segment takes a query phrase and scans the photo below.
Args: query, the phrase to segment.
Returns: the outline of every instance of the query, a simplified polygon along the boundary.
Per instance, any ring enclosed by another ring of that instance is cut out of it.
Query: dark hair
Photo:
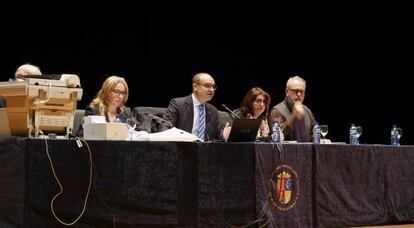
[[[247,93],[241,103],[240,108],[240,109],[242,112],[248,114],[246,113],[252,114],[253,103],[258,95],[263,95],[265,98],[266,105],[265,106],[265,110],[263,114],[262,112],[262,116],[266,117],[267,113],[268,115],[269,108],[271,101],[270,95],[260,87],[252,87]]]

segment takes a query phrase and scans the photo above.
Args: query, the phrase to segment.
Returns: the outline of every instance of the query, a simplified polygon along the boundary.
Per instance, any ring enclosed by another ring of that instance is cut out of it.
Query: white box
[[[84,139],[89,140],[126,140],[127,138],[127,128],[125,123],[96,123],[92,124],[85,124],[83,125],[84,129]]]
[[[105,116],[91,115],[89,116],[84,116],[84,124],[89,124],[102,123],[106,123]]]

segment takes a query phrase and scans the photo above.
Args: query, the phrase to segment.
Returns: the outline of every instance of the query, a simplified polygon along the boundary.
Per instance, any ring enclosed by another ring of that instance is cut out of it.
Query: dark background
[[[107,76],[116,75],[125,77],[130,87],[128,106],[167,106],[170,98],[189,95],[191,91],[191,79],[196,72],[208,72],[215,78],[218,89],[212,102],[219,110],[223,102],[233,109],[237,108],[248,89],[254,86],[260,86],[272,96],[272,107],[284,98],[286,81],[290,76],[299,75],[307,81],[305,104],[310,107],[319,123],[329,125],[328,137],[334,141],[348,142],[348,132],[351,122],[364,127],[360,142],[389,144],[392,123],[404,128],[401,144],[414,144],[414,138],[411,108],[412,91],[410,83],[412,75],[413,53],[412,17],[404,12],[404,7],[390,8],[385,5],[379,8],[375,6],[348,9],[334,6],[331,10],[308,10],[306,5],[299,8],[269,8],[262,5],[260,10],[246,6],[244,10],[234,9],[223,9],[219,12],[203,9],[174,11],[160,11],[156,8],[140,9],[139,13],[103,14],[102,19],[51,21],[57,19],[56,14],[39,22],[26,17],[24,21],[2,29],[0,80],[5,81],[12,77],[18,65],[28,62],[39,66],[44,74],[73,73],[80,76],[84,94],[77,108],[83,108],[90,102]],[[314,5],[314,9],[325,7]],[[76,12],[72,12],[71,17],[76,16]]]

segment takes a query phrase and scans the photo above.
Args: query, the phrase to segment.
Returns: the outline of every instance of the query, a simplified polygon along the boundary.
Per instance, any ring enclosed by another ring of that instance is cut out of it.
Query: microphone
[[[226,110],[231,113],[234,117],[240,118],[241,117],[236,114],[231,110],[224,104],[220,105]]]
[[[169,124],[171,129],[172,127],[173,129],[173,124],[169,121],[155,115],[149,113],[145,113],[145,115],[151,116],[153,118],[160,120]]]

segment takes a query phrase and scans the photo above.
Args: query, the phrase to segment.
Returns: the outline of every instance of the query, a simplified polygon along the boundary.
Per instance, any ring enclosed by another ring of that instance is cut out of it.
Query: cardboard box
[[[126,140],[127,138],[127,128],[125,123],[95,123],[91,124],[84,124],[84,139],[89,140]]]

